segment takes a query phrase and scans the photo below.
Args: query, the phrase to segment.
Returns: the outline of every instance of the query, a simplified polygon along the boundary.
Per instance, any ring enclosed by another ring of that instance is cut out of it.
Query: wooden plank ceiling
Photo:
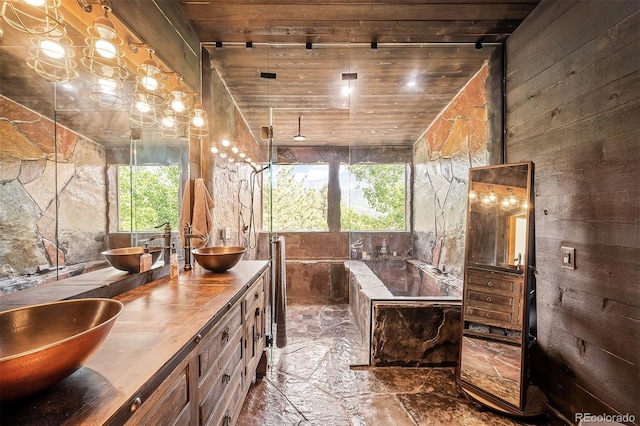
[[[275,145],[411,145],[499,46],[534,8],[540,0],[416,0],[401,2],[385,0],[352,1],[346,0],[303,0],[285,1],[227,0],[203,1],[181,0],[180,5],[199,38],[210,51],[212,66],[220,74],[254,135],[260,140],[260,127],[273,123]],[[298,133],[298,118],[305,142],[294,142],[291,137]],[[343,73],[357,73],[357,80],[343,80]],[[261,72],[276,73],[276,79],[261,79]],[[343,92],[345,86],[352,90],[347,96]],[[252,49],[246,49],[246,43],[252,43]]]

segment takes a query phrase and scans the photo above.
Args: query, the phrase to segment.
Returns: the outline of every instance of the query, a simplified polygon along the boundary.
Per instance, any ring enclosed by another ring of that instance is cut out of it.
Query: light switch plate
[[[561,246],[561,266],[564,268],[575,269],[575,248]]]

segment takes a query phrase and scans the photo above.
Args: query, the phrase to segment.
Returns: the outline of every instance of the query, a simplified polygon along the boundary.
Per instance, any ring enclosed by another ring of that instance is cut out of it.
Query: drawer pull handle
[[[200,342],[202,340],[202,336],[203,335],[200,334],[196,335],[196,336],[194,340],[196,344]]]
[[[489,317],[490,319],[491,315],[490,313],[486,313],[485,315],[488,319]]]
[[[491,297],[487,297],[486,300],[487,302],[491,302],[492,300],[492,298]]]
[[[257,343],[260,339],[261,336],[259,334],[255,334],[257,335],[254,335],[254,342],[256,342]]]
[[[231,425],[231,421],[232,419],[228,412],[225,412],[225,414],[223,422],[224,426],[229,426]]]
[[[490,281],[488,281],[487,284],[489,287],[492,287],[493,285],[494,284]]]
[[[256,308],[255,312],[255,316],[257,317],[260,316],[260,308]]]
[[[259,294],[257,291],[254,296],[255,300],[258,300],[259,298]]]
[[[138,410],[142,404],[141,398],[140,397],[136,397],[132,402],[130,406],[130,410],[132,413]]]
[[[227,373],[225,373],[222,378],[222,382],[225,384],[229,384],[230,382],[231,376]]]
[[[222,340],[228,342],[229,340],[229,328],[227,327],[226,326],[222,333]]]

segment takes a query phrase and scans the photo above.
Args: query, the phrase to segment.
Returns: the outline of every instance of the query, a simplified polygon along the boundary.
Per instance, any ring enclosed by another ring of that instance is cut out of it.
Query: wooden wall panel
[[[551,4],[554,10],[550,10],[548,15],[541,14],[537,33],[532,38],[524,40],[519,37],[509,40],[510,48],[510,58],[519,65],[507,73],[507,82],[516,87],[522,84],[533,76],[546,71],[550,67],[563,61],[585,43],[602,34],[604,30],[619,24],[619,16],[631,16],[637,9],[637,2],[630,0],[601,0],[597,1],[587,0],[581,0],[575,6],[563,9],[571,4],[563,1],[564,5],[555,5],[550,1],[543,2],[545,8]],[[615,33],[610,36],[620,41]],[[514,34],[519,34],[520,27]]]
[[[568,2],[543,1],[507,42],[506,125],[506,155],[509,162],[532,160],[535,165],[535,181],[538,342],[532,361],[533,380],[547,393],[552,404],[573,422],[577,413],[631,413],[639,421],[640,375],[640,166],[640,3],[631,1],[599,1],[579,0]],[[576,270],[561,268],[560,246],[576,248]]]

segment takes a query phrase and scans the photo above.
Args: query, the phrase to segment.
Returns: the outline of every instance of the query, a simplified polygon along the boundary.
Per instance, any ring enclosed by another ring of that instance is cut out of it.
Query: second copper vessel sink
[[[192,252],[195,259],[203,268],[213,272],[223,272],[235,266],[240,260],[246,251],[245,247],[233,246],[216,246],[197,249],[193,249]]]

